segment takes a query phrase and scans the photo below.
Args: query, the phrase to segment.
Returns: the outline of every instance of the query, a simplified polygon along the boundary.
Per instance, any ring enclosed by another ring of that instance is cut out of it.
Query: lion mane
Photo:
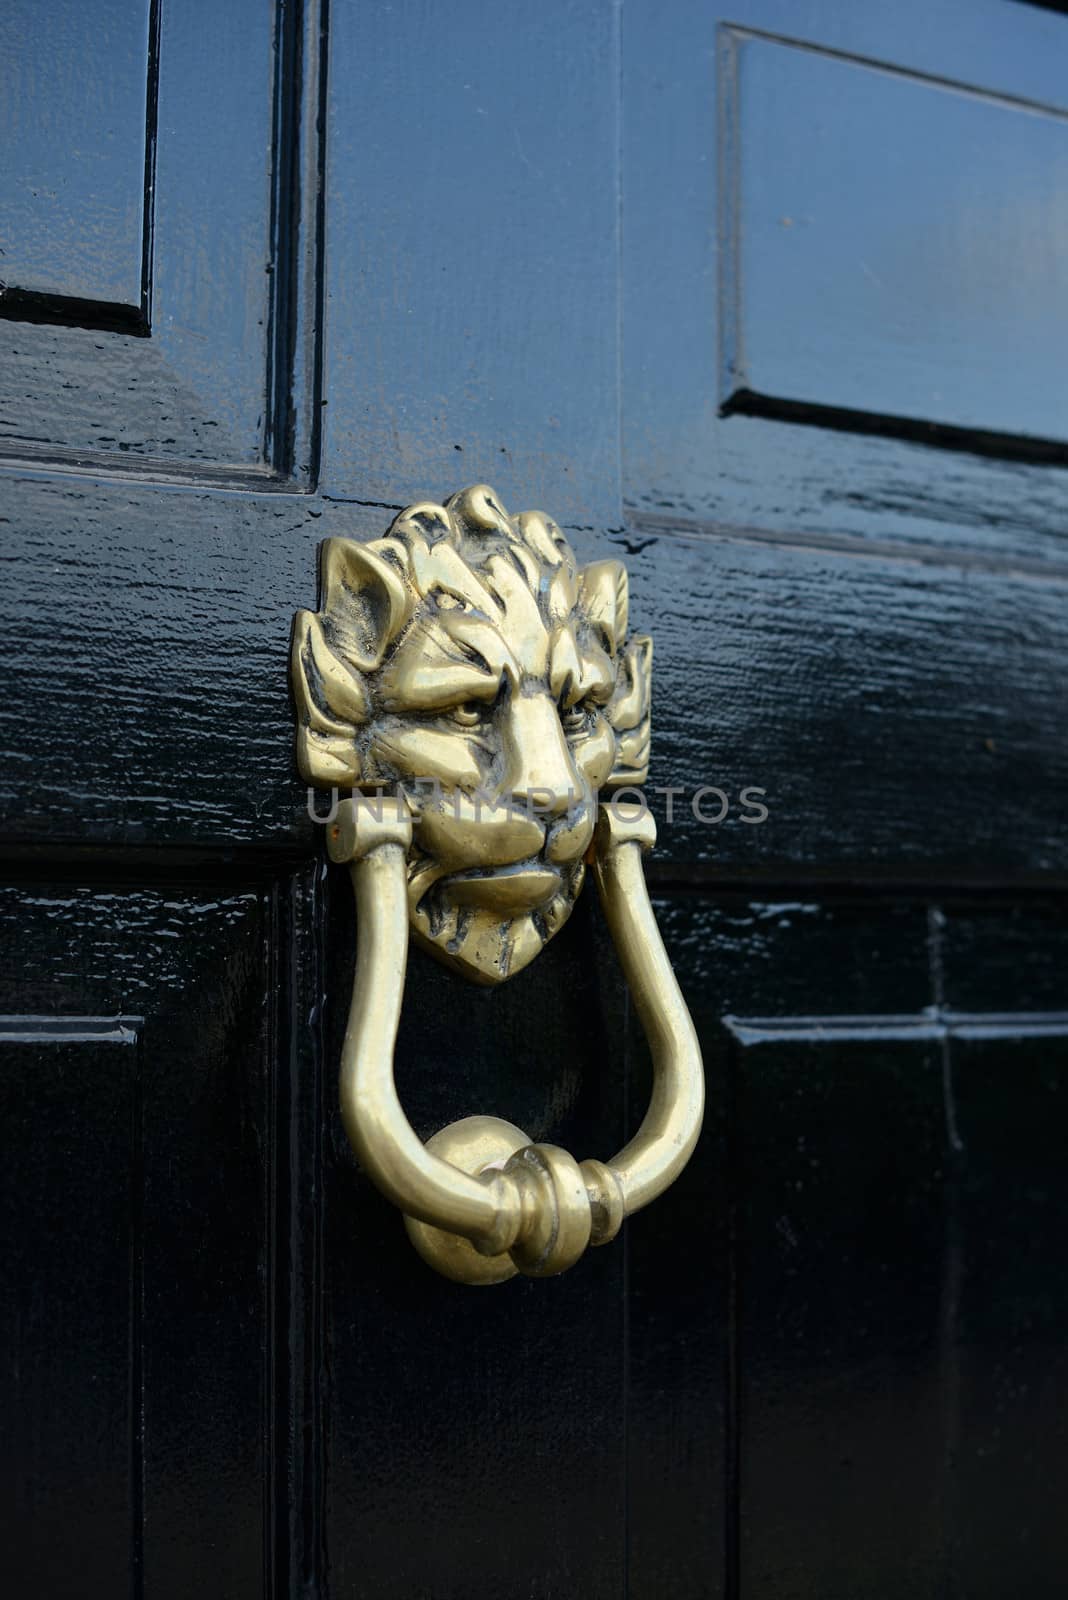
[[[595,705],[616,737],[616,755],[605,789],[642,784],[648,771],[652,640],[644,636],[627,639],[628,593],[626,568],[617,560],[601,560],[580,568],[561,529],[540,511],[508,516],[493,489],[481,484],[455,495],[444,504],[418,503],[401,512],[383,537],[364,543],[333,537],[321,546],[320,609],[297,613],[292,648],[292,679],[297,706],[297,761],[307,783],[328,788],[377,788],[405,777],[376,733],[383,718],[424,714],[461,702],[489,674],[519,674],[513,636],[537,637],[538,656],[563,705],[584,701]]]

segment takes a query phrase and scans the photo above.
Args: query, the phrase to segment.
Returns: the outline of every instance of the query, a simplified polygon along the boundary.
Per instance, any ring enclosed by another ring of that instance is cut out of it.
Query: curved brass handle
[[[350,865],[358,923],[357,963],[341,1065],[340,1104],[349,1139],[372,1180],[405,1214],[409,1235],[428,1264],[459,1283],[498,1283],[518,1273],[538,1277],[558,1274],[578,1260],[588,1246],[606,1243],[616,1235],[624,1218],[659,1196],[683,1169],[700,1134],[704,1097],[701,1051],[650,906],[640,856],[655,840],[655,824],[646,810],[616,801],[600,808],[592,850],[592,864],[606,918],[651,1049],[655,1079],[650,1106],[636,1136],[607,1164],[590,1158],[580,1163],[557,1146],[532,1144],[517,1127],[493,1117],[470,1117],[439,1132],[424,1147],[403,1113],[393,1077],[393,1054],[403,995],[408,939],[407,857],[413,832],[410,812],[404,797],[360,796],[340,803],[328,837],[331,858]]]

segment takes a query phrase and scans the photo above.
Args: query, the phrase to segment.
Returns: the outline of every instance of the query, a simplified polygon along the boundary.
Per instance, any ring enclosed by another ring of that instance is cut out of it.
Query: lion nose
[[[503,720],[502,743],[504,766],[500,787],[502,796],[548,820],[564,814],[579,802],[580,782],[554,701],[545,692],[534,696],[514,696]]]

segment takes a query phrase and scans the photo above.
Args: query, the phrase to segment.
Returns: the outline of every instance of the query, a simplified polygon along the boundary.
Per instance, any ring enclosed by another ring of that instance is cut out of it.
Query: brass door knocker
[[[480,484],[440,504],[420,503],[399,514],[384,537],[365,544],[331,538],[321,551],[321,609],[296,616],[291,667],[298,716],[297,765],[311,785],[353,789],[328,827],[329,854],[351,868],[358,927],[356,972],[341,1065],[340,1102],[348,1137],[371,1179],[403,1212],[416,1249],[442,1274],[466,1284],[557,1274],[617,1233],[624,1217],[655,1199],[682,1170],[697,1141],[704,1108],[699,1044],[656,926],[639,857],[656,839],[645,805],[618,792],[645,782],[648,764],[651,639],[627,637],[627,574],[615,559],[579,567],[560,528],[538,511],[509,518],[492,490]],[[495,1117],[474,1116],[450,1125],[423,1145],[409,1124],[395,1092],[393,1055],[403,993],[409,932],[433,954],[475,982],[497,984],[526,966],[569,916],[590,864],[613,939],[653,1055],[652,1101],[636,1136],[609,1162],[575,1159]]]

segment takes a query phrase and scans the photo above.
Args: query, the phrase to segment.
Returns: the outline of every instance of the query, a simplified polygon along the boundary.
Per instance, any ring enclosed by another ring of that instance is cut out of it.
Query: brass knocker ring
[[[607,1164],[593,1158],[579,1162],[557,1146],[534,1144],[515,1126],[492,1116],[473,1116],[448,1126],[422,1145],[403,1112],[394,1082],[393,1053],[403,996],[408,942],[407,859],[413,824],[403,797],[360,797],[341,802],[328,836],[330,857],[350,866],[358,926],[357,961],[340,1073],[340,1101],[346,1132],[361,1163],[378,1188],[404,1212],[409,1236],[425,1260],[448,1278],[473,1285],[500,1282],[518,1273],[538,1277],[558,1274],[576,1262],[588,1246],[610,1242],[627,1216],[661,1195],[685,1166],[700,1132],[704,1099],[701,1057],[695,1031],[661,940],[645,883],[640,853],[655,841],[655,824],[647,811],[619,801],[600,807],[592,863],[604,912],[654,1058],[652,1103],[636,1136]]]

